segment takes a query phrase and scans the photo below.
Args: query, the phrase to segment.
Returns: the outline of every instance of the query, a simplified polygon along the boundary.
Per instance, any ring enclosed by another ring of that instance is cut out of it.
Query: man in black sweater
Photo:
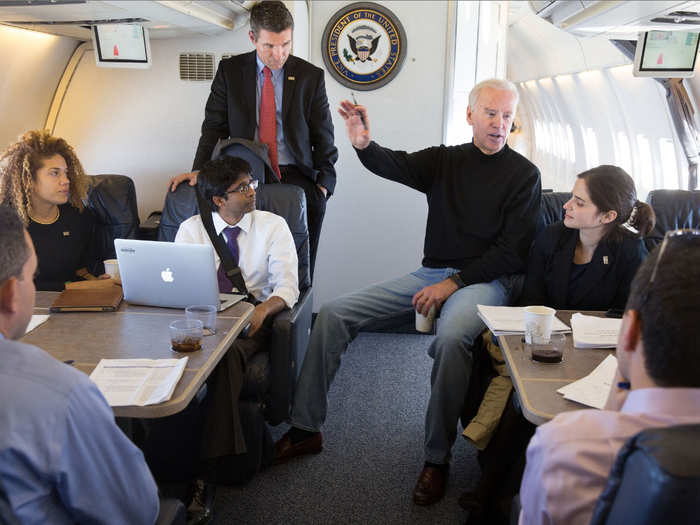
[[[518,101],[517,89],[508,81],[492,79],[476,85],[470,94],[466,120],[473,128],[473,143],[450,147],[434,147],[410,154],[381,147],[370,139],[369,118],[365,108],[343,100],[339,112],[345,120],[349,137],[363,165],[379,176],[407,185],[426,194],[429,206],[422,267],[411,274],[348,294],[324,305],[318,315],[297,385],[289,432],[276,445],[277,461],[281,462],[300,454],[320,452],[322,445],[320,430],[326,415],[328,389],[340,363],[341,354],[363,326],[375,319],[384,319],[413,309],[427,316],[432,308],[440,310],[440,324],[428,353],[434,360],[431,378],[431,393],[425,423],[425,464],[413,492],[415,504],[427,505],[438,501],[444,493],[451,450],[468,387],[472,363],[471,346],[485,325],[477,316],[477,304],[501,305],[509,302],[514,274],[523,272],[539,212],[541,188],[539,171],[533,164],[506,145]]]

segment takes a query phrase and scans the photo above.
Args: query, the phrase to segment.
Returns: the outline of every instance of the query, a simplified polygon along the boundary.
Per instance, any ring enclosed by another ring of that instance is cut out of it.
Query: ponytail
[[[646,237],[653,229],[655,225],[655,214],[653,209],[649,204],[636,200],[632,208],[629,218],[623,223],[619,225],[625,229],[636,237],[641,238]]]

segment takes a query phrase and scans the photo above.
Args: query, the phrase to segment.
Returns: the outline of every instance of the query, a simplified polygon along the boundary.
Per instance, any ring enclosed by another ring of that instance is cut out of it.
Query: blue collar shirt
[[[271,76],[275,94],[276,120],[276,128],[278,155],[278,164],[282,166],[296,163],[285,141],[282,119],[282,107],[285,67],[277,70],[271,69]],[[263,69],[265,66],[256,53],[257,72],[256,81],[256,119],[255,140],[259,142],[259,120],[261,96],[264,79]]]

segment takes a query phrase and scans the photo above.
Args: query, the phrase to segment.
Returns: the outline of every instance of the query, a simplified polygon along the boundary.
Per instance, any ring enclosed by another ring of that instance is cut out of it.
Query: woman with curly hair
[[[38,272],[34,282],[38,290],[63,290],[66,282],[88,277],[104,272],[99,256],[94,251],[95,220],[91,212],[85,209],[83,202],[87,195],[88,179],[72,147],[63,139],[52,136],[47,130],[28,131],[0,155],[0,202],[13,207],[26,225],[34,244],[38,259]]]

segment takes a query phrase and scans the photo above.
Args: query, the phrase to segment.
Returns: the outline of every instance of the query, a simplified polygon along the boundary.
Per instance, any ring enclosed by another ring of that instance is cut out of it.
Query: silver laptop
[[[201,304],[217,305],[220,312],[244,299],[245,295],[219,294],[214,252],[214,248],[210,245],[135,240],[129,239],[115,239],[115,246],[125,300],[131,303],[152,306],[176,308],[184,308],[190,305]]]

